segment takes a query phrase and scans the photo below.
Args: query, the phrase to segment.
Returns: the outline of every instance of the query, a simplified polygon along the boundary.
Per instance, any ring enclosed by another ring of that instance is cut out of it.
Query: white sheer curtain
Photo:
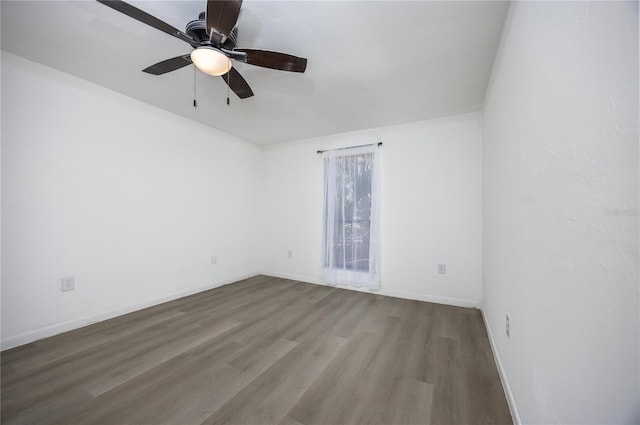
[[[323,276],[326,283],[372,288],[379,288],[378,230],[379,226],[378,189],[379,171],[378,144],[367,146],[327,151],[323,153],[324,165],[324,204],[323,261]]]

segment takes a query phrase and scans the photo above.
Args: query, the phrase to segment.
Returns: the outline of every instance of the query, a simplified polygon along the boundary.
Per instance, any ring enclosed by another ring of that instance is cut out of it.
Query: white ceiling
[[[192,107],[194,71],[193,65],[158,77],[140,71],[155,62],[190,52],[190,46],[183,42],[94,1],[80,1],[1,1],[1,40],[3,49],[63,71],[258,144],[283,142],[409,122],[475,111],[481,107],[508,6],[507,2],[463,1],[244,1],[239,23],[239,47],[279,51],[308,58],[307,72],[302,74],[284,72],[233,62],[256,94],[242,101],[231,92],[231,106],[226,105],[227,86],[220,78],[197,73],[198,109]],[[203,1],[131,1],[129,2],[181,30],[206,7]]]

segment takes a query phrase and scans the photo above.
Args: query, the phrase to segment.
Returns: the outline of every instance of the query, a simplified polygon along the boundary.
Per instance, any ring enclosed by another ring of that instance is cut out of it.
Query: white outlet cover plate
[[[61,290],[62,292],[71,291],[75,289],[75,278],[73,277],[66,277],[61,279]]]

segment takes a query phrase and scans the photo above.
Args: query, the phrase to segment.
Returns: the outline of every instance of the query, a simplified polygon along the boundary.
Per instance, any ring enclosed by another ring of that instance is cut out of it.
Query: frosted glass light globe
[[[190,55],[192,61],[197,68],[204,73],[213,76],[218,76],[228,73],[232,66],[230,59],[224,54],[215,48],[207,46],[202,46],[192,51]]]

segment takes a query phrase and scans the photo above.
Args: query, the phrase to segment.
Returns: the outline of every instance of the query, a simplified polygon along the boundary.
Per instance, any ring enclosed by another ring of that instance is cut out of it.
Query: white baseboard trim
[[[219,282],[213,282],[199,287],[177,292],[171,294],[123,307],[120,307],[99,313],[60,323],[29,331],[3,339],[0,343],[1,350],[5,350],[29,343],[34,341],[76,329],[95,323],[153,306],[229,284],[259,275],[255,273]]]
[[[514,425],[522,425],[517,407],[516,402],[507,377],[494,341],[493,336],[484,312],[484,308],[480,308],[483,320],[485,326],[492,351],[498,370],[499,374],[506,397]]]
[[[359,288],[355,287],[338,285],[339,288],[382,295],[399,298],[422,301],[455,306],[471,308],[480,308],[480,302],[472,300],[444,297],[425,294],[418,294],[402,291],[391,290],[383,288],[372,290],[365,288]],[[326,286],[332,286],[325,283],[320,279],[316,279],[305,276],[299,276],[274,272],[263,272],[259,274],[269,276],[298,281],[308,283]]]

